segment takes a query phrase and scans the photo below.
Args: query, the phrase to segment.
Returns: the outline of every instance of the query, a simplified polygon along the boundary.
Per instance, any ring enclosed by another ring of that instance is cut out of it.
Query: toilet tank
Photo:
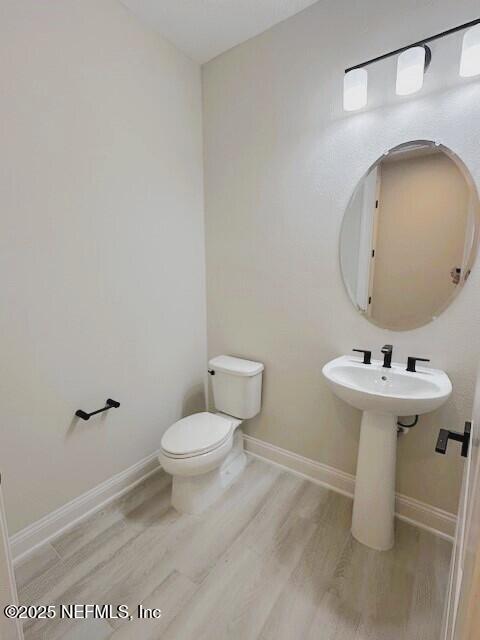
[[[240,419],[252,418],[259,413],[261,406],[262,377],[264,368],[262,363],[252,361],[230,356],[222,355],[209,360],[209,371],[212,383],[214,402],[216,410]]]

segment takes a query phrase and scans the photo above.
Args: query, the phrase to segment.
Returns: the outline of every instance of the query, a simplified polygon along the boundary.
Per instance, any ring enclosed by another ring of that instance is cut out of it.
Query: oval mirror
[[[392,149],[381,157],[369,170],[357,186],[345,213],[340,236],[340,260],[343,279],[352,303],[368,320],[381,327],[393,330],[405,330],[419,327],[436,318],[452,301],[464,285],[469,275],[476,255],[480,214],[479,201],[474,182],[466,166],[447,147],[428,141],[407,142]]]

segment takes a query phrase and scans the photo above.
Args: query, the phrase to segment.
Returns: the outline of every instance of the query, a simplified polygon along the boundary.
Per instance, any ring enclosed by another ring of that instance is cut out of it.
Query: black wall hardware
[[[406,371],[412,372],[416,372],[416,363],[417,361],[422,362],[430,362],[430,359],[425,358],[413,357],[408,357],[407,360],[407,366]]]
[[[112,408],[116,408],[120,407],[120,403],[116,401],[111,399],[107,399],[104,407],[98,410],[88,413],[80,409],[75,412],[76,416],[84,420],[89,420],[90,417],[97,414],[108,410]]]
[[[367,350],[357,349],[352,349],[352,351],[356,352],[363,353],[364,357],[363,362],[363,364],[371,364],[371,351]]]
[[[413,47],[422,46],[426,47],[426,67],[428,66],[429,58],[428,60],[429,48],[425,46],[430,42],[445,37],[454,33],[468,28],[480,23],[480,18],[468,22],[428,37],[416,42],[397,49],[345,69],[345,74],[355,69],[359,69],[380,61],[389,57],[395,56]]]
[[[471,433],[471,422],[467,421],[465,424],[465,429],[463,434],[457,432],[444,429],[440,429],[439,435],[437,441],[435,451],[441,454],[445,454],[446,452],[449,440],[454,440],[462,443],[461,453],[462,457],[467,457],[469,448]]]
[[[214,374],[215,376],[215,371],[213,370],[208,370],[208,373],[213,376]]]
[[[386,368],[391,368],[391,364],[393,348],[393,345],[387,344],[382,347],[381,352],[384,356],[384,360],[383,367]]]

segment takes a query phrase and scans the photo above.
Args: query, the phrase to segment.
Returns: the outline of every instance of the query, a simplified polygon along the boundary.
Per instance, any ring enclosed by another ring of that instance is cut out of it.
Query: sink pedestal
[[[397,419],[394,415],[365,411],[362,417],[356,476],[352,526],[352,535],[360,542],[376,550],[388,550],[394,546],[394,519],[397,435]]]

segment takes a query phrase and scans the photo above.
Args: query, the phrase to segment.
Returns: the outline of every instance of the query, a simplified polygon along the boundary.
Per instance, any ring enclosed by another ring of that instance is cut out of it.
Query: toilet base
[[[200,475],[190,476],[173,476],[172,489],[172,506],[179,512],[197,515],[201,513],[217,500],[243,471],[246,465],[246,455],[244,451],[242,432],[238,428],[234,435],[234,439],[232,448],[227,456],[220,466],[209,472]]]

